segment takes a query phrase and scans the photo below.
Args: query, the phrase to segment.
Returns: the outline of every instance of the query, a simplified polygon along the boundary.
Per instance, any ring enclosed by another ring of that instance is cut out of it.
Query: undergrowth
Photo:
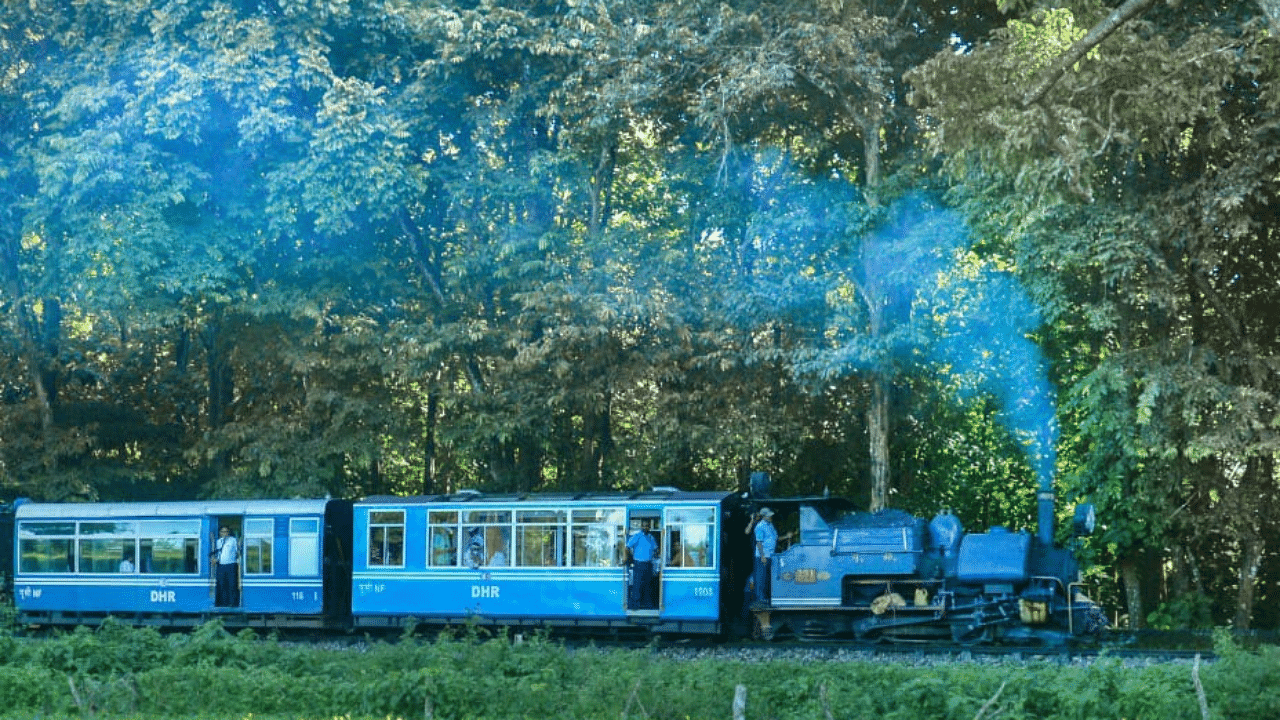
[[[473,633],[430,640],[407,636],[395,642],[367,640],[352,647],[318,647],[284,642],[246,632],[231,634],[215,621],[189,633],[166,635],[109,621],[97,629],[81,628],[55,637],[31,640],[0,630],[0,718],[68,718],[210,720],[520,719],[527,718],[682,720],[731,717],[736,687],[746,688],[746,720],[1022,720],[1183,720],[1205,720],[1224,720],[1280,717],[1280,649],[1246,651],[1219,637],[1216,661],[1202,665],[1166,664],[1136,668],[1107,657],[1084,666],[952,664],[918,668],[887,662],[817,663],[716,660],[678,661],[645,650],[567,649],[539,635],[522,642],[479,638]]]

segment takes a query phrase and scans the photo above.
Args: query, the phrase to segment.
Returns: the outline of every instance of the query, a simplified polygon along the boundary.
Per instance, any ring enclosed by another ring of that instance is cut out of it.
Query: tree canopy
[[[872,508],[954,509],[970,527],[1032,524],[1037,483],[1055,482],[1062,517],[1077,500],[1097,503],[1105,530],[1080,546],[1111,605],[1136,625],[1277,625],[1277,463],[1277,193],[1280,174],[1275,3],[1204,0],[899,2],[892,0],[676,1],[136,0],[84,4],[32,0],[0,5],[0,493],[52,500],[501,491],[743,487],[753,469],[772,472],[777,493],[845,493]]]

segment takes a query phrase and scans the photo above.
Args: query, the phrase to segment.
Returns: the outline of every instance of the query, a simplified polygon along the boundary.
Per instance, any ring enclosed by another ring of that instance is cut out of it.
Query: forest
[[[969,528],[1032,525],[1038,484],[1052,481],[1063,519],[1082,501],[1097,505],[1100,531],[1079,545],[1098,595],[1122,626],[1280,628],[1280,415],[1280,229],[1280,0],[93,0],[16,0],[0,4],[0,499],[101,500],[604,490],[674,485],[689,489],[744,489],[751,471],[769,471],[777,494],[845,494],[868,509],[953,510]]]

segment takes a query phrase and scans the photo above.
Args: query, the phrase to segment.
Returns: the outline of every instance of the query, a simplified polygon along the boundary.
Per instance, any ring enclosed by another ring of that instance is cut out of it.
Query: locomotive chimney
[[[1041,473],[1040,487],[1037,494],[1038,514],[1038,536],[1042,544],[1046,547],[1052,547],[1054,542],[1054,513],[1055,495],[1052,475],[1048,473]]]

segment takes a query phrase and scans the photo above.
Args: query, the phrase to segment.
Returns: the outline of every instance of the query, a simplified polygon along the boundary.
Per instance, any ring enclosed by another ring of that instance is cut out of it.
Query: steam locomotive
[[[496,495],[472,492],[418,497],[371,497],[355,502],[334,499],[50,504],[18,501],[0,513],[0,565],[20,623],[42,626],[98,623],[109,616],[137,624],[182,627],[218,618],[228,627],[366,629],[475,624],[605,634],[660,634],[821,638],[1060,642],[1101,629],[1106,619],[1082,591],[1077,563],[1070,551],[1053,544],[1053,493],[1041,492],[1041,525],[1037,534],[995,528],[967,533],[954,515],[943,513],[927,521],[900,511],[857,512],[847,500],[831,497],[768,498],[752,493],[696,492],[660,487],[640,492]],[[766,598],[754,594],[752,519],[767,506],[780,535]],[[216,604],[215,538],[224,526],[237,541],[234,605]],[[639,572],[627,548],[627,537],[644,529],[653,539],[652,571]],[[1077,513],[1077,531],[1091,530],[1093,510],[1083,505]]]

